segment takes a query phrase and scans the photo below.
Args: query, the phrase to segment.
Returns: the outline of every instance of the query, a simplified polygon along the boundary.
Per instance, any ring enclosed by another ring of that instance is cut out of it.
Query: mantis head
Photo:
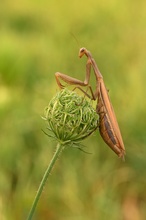
[[[83,47],[83,49],[82,47],[79,51],[79,55],[80,59],[84,54],[87,56],[87,49]]]

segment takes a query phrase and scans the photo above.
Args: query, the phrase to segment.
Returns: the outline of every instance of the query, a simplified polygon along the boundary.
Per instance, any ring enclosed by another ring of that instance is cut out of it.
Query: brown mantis
[[[56,80],[59,87],[61,88],[65,87],[61,84],[60,79],[67,83],[72,85],[83,86],[89,86],[89,88],[91,92],[91,97],[84,91],[79,87],[76,87],[81,90],[89,97],[93,100],[97,100],[97,102],[96,111],[99,116],[99,131],[103,139],[108,146],[120,157],[124,158],[125,152],[125,150],[122,138],[120,131],[112,105],[108,95],[108,92],[106,88],[104,83],[103,78],[96,64],[96,63],[91,54],[86,48],[81,48],[79,51],[79,55],[80,59],[85,54],[87,58],[86,71],[85,81],[81,81],[75,78],[73,78],[69,76],[59,72],[55,73]],[[89,85],[90,76],[91,70],[91,66],[93,68],[96,80],[96,89],[94,93]]]

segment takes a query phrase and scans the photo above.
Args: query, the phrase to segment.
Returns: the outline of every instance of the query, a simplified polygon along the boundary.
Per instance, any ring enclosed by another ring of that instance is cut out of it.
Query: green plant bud
[[[77,94],[76,92],[65,89],[57,93],[55,97],[51,100],[48,106],[45,110],[45,120],[47,120],[48,124],[48,129],[51,133],[47,135],[54,137],[58,141],[63,144],[76,144],[80,143],[80,141],[84,139],[93,133],[96,129],[98,125],[98,116],[96,112],[89,102],[85,99]]]

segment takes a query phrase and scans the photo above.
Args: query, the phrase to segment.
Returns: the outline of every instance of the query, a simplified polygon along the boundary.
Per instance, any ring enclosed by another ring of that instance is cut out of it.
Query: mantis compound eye
[[[86,50],[85,48],[81,48],[79,51],[79,56],[80,58],[85,54]]]
[[[80,51],[81,53],[85,52],[85,48],[81,48]]]

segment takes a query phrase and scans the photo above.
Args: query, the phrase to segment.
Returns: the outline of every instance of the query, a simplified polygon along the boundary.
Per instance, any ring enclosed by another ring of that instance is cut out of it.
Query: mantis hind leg
[[[77,86],[73,89],[73,91],[77,89],[78,89],[82,92],[84,93],[84,99],[86,95],[89,99],[94,100],[96,100],[96,97],[95,99],[93,91],[90,85],[88,85],[86,91],[84,91],[81,87]],[[87,92],[88,92],[89,89],[91,94],[90,96]]]

